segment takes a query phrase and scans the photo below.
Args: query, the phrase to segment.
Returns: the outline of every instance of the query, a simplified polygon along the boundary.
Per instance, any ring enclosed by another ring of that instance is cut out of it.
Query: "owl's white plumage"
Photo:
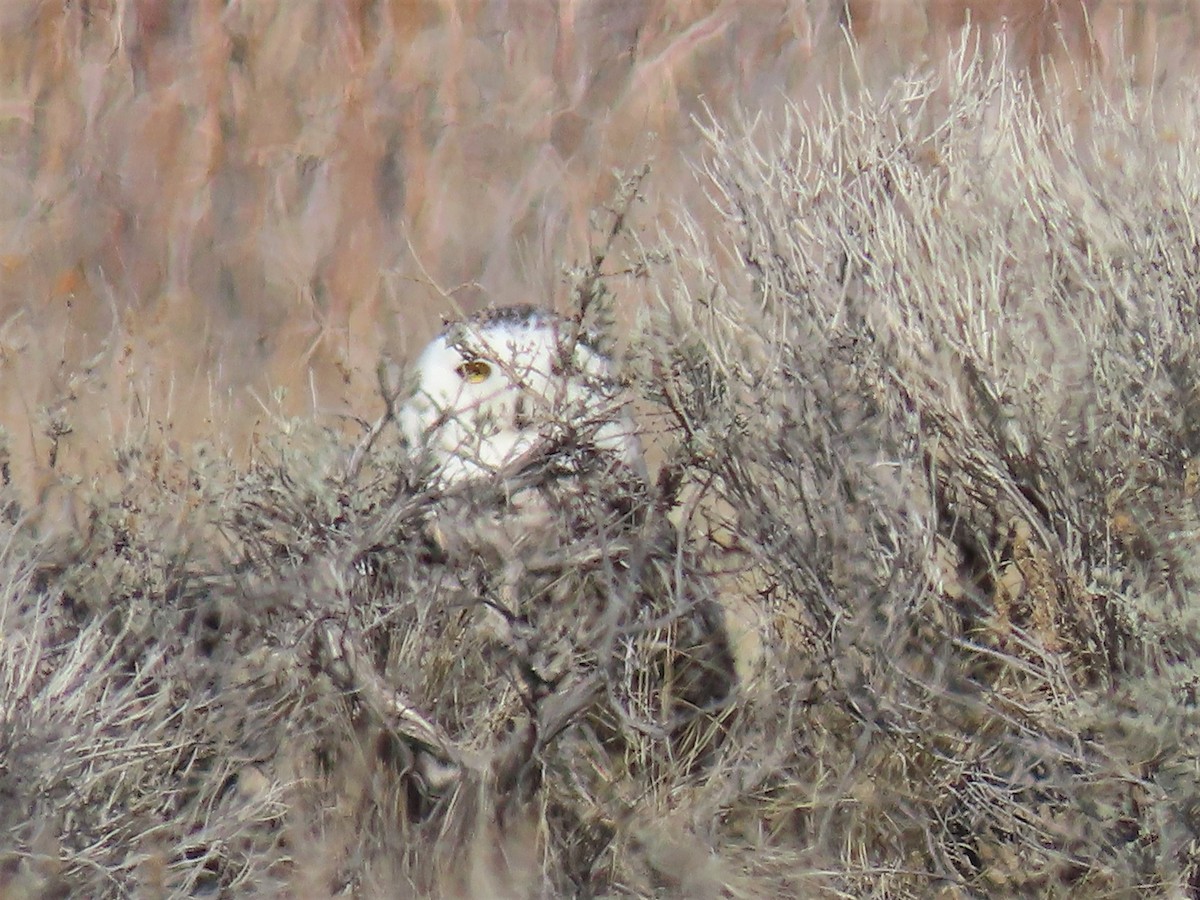
[[[428,455],[437,480],[443,487],[501,472],[545,442],[574,444],[639,473],[643,471],[641,448],[610,361],[568,320],[530,306],[494,309],[448,325],[423,351],[414,363],[414,392],[400,412],[400,426],[410,446]]]
[[[477,625],[499,645],[532,696],[605,676],[615,687],[594,701],[597,722],[646,720],[665,734],[682,736],[692,721],[707,722],[695,734],[716,734],[711,718],[732,700],[736,678],[722,614],[669,521],[654,518],[643,457],[624,389],[610,361],[573,321],[528,306],[488,311],[448,325],[413,362],[412,393],[398,414],[403,435],[430,481],[444,490],[428,508],[427,533],[445,564],[466,570],[480,566],[486,577],[465,580],[464,602],[480,609]],[[618,704],[622,713],[601,712],[602,703]],[[500,484],[503,496],[474,484]]]

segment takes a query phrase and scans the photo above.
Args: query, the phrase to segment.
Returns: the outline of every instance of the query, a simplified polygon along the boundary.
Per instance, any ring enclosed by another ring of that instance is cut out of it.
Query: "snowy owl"
[[[423,351],[414,364],[415,391],[400,412],[400,425],[409,446],[427,452],[437,481],[443,488],[506,471],[543,447],[552,446],[560,464],[568,467],[582,455],[600,459],[608,469],[624,467],[628,474],[644,475],[641,449],[625,399],[610,362],[576,323],[528,305],[488,310],[448,325]]]
[[[412,393],[398,414],[401,428],[428,485],[436,488],[424,522],[437,562],[451,577],[430,569],[431,585],[460,585],[450,607],[478,610],[475,620],[528,688],[528,698],[587,696],[587,720],[604,733],[629,728],[675,738],[691,729],[694,743],[709,739],[716,719],[731,701],[736,679],[722,612],[688,547],[653,503],[627,393],[607,356],[576,322],[524,305],[487,311],[447,325],[413,362]]]

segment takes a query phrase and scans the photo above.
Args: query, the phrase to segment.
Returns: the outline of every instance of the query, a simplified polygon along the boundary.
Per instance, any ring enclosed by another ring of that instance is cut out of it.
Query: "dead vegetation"
[[[385,418],[347,437],[347,423],[263,404],[249,460],[226,444],[175,444],[167,424],[121,434],[110,463],[29,503],[28,470],[0,446],[4,525],[0,553],[0,882],[3,896],[423,895],[432,896],[1200,896],[1197,538],[1197,320],[1200,268],[1197,90],[1191,82],[1140,88],[1135,72],[1093,82],[1069,105],[1046,101],[1052,66],[1031,77],[969,41],[940,68],[744,122],[728,111],[707,118],[696,188],[673,203],[623,204],[601,215],[601,249],[569,279],[569,296],[613,331],[610,290],[641,294],[642,340],[620,340],[625,378],[648,402],[641,420],[662,455],[657,482],[631,504],[613,503],[629,486],[597,480],[594,507],[575,508],[533,557],[478,533],[498,504],[485,490],[439,496]],[[44,412],[49,454],[72,441],[71,402]],[[722,604],[729,645],[713,644],[713,602]],[[552,485],[555,471],[532,460],[519,477]]]

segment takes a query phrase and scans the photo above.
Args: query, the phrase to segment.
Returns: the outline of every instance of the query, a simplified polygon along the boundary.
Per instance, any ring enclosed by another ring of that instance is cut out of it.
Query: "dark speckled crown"
[[[502,325],[531,328],[547,325],[565,330],[570,324],[569,320],[550,310],[529,304],[518,304],[506,306],[485,308],[469,315],[465,319],[447,322],[441,334],[450,334],[452,330],[463,325],[470,325],[484,327],[492,325]],[[581,327],[577,338],[579,343],[594,353],[603,357],[607,355],[600,349],[600,343],[596,335]]]

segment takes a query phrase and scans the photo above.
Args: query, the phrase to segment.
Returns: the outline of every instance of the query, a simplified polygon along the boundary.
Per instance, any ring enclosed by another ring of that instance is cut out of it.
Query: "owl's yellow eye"
[[[487,380],[491,373],[492,369],[491,365],[485,361],[480,359],[466,360],[456,368],[455,372],[465,381],[472,384],[477,384]]]

